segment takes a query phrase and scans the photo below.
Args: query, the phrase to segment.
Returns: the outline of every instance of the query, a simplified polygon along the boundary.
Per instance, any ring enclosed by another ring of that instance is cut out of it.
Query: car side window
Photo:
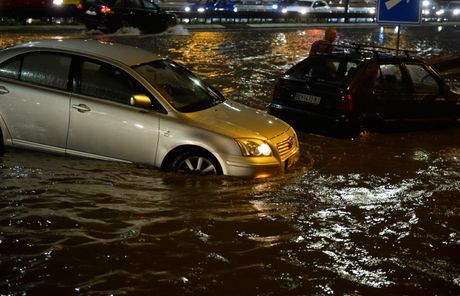
[[[434,77],[421,65],[415,64],[404,64],[409,74],[411,79],[414,86],[414,93],[439,93],[440,89],[438,83]]]
[[[144,7],[147,9],[152,10],[157,10],[159,9],[158,5],[152,2],[147,0],[143,0]]]
[[[126,7],[133,8],[143,8],[143,6],[141,0],[126,0]]]
[[[63,90],[66,90],[68,85],[71,57],[67,55],[53,53],[39,52],[28,54],[23,56],[22,66],[19,78],[22,81],[30,82],[36,84],[55,88]]]
[[[403,76],[399,64],[382,64],[379,68],[377,73],[377,77],[375,81],[375,86],[374,84],[375,89],[379,91],[395,93],[408,92],[411,90],[410,85],[407,80]]]
[[[80,82],[78,91],[82,94],[116,102],[126,104],[130,104],[130,100],[133,95],[145,92],[137,81],[127,73],[111,65],[90,61],[84,61],[81,63],[80,74]]]
[[[0,77],[2,77],[14,79],[19,79],[20,70],[21,62],[21,58],[19,58],[15,57],[15,58],[9,60],[5,62],[0,65]]]
[[[118,8],[123,8],[124,6],[124,0],[116,0],[113,5],[113,7]]]
[[[320,1],[316,1],[313,5],[314,8],[321,7],[325,7],[326,5],[325,3]]]

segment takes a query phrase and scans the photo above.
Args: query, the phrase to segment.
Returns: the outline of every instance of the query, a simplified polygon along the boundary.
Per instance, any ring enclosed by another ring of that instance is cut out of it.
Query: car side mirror
[[[136,94],[130,97],[130,105],[138,107],[151,107],[152,105],[151,99],[146,95],[144,94]]]

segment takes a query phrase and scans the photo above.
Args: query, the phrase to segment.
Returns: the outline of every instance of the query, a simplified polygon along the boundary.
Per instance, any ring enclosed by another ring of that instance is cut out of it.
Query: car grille
[[[279,156],[280,154],[281,159],[285,159],[291,155],[292,151],[297,150],[298,144],[297,136],[295,134],[292,130],[287,131],[289,132],[283,134],[281,138],[282,140],[276,143],[276,146],[278,150]]]

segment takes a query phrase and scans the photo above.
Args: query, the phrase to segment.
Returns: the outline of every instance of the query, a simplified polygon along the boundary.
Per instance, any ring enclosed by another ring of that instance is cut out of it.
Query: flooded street
[[[298,131],[302,152],[300,164],[286,175],[266,180],[251,180],[223,177],[185,177],[145,167],[8,149],[0,158],[0,295],[244,295],[460,295],[460,127],[450,129],[387,134],[366,133],[355,139],[340,139]],[[275,79],[307,54],[312,42],[322,37],[324,30],[312,28],[303,29],[195,30],[180,27],[160,35],[140,35],[134,30],[108,35],[80,30],[46,31],[0,31],[0,47],[34,39],[53,38],[91,38],[134,45],[165,55],[183,64],[219,89],[227,97],[250,106],[265,110],[269,102]],[[460,47],[459,28],[403,28],[400,47],[420,50],[422,57],[457,52]],[[387,47],[395,47],[396,35],[391,27],[381,31],[377,27],[361,28],[338,28],[340,41],[380,44]]]

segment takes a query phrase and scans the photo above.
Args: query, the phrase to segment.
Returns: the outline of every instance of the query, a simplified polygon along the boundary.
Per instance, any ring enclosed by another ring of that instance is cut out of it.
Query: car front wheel
[[[176,156],[169,170],[176,172],[184,174],[201,175],[222,175],[222,170],[219,164],[215,158],[211,154],[201,151],[184,151]]]

